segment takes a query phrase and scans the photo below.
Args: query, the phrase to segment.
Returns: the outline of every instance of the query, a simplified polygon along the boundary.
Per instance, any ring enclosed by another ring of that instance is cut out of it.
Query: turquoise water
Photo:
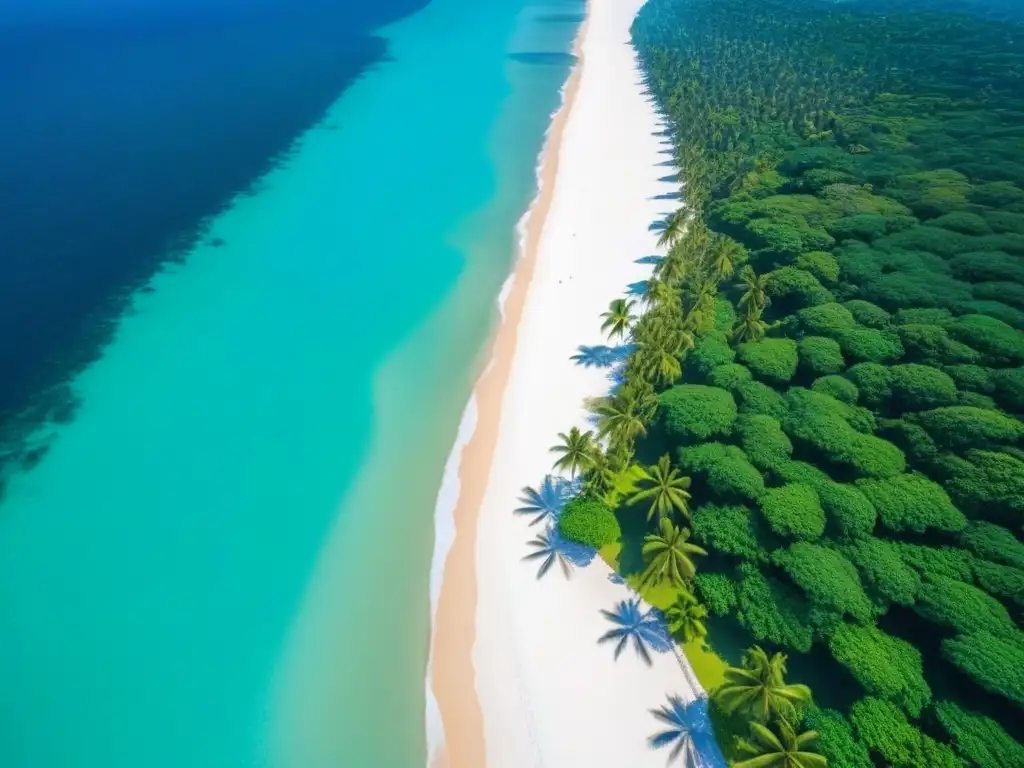
[[[226,245],[200,246],[137,293],[104,354],[72,383],[81,404],[73,421],[44,429],[52,445],[33,469],[10,479],[0,509],[0,723],[0,763],[7,768],[214,766],[410,766],[424,763],[423,676],[427,650],[428,584],[434,494],[493,319],[495,297],[511,266],[517,220],[533,194],[535,158],[569,64],[561,60],[512,54],[568,51],[582,2],[439,0],[385,31],[392,58],[342,95],[321,123],[302,136],[289,160],[212,223],[210,235]]]

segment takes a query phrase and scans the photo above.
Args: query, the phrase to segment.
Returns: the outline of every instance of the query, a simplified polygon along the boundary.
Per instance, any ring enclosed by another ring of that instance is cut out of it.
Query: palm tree
[[[705,621],[708,612],[706,608],[700,604],[692,592],[684,588],[678,594],[674,603],[669,608],[666,614],[671,630],[681,635],[685,643],[694,639],[706,637],[707,632]]]
[[[524,505],[513,511],[517,514],[532,515],[536,518],[530,522],[531,527],[547,519],[556,520],[566,502],[573,484],[561,477],[557,478],[547,475],[537,490],[526,485],[522,490],[523,495],[519,499]]]
[[[780,720],[776,725],[775,731],[756,721],[750,723],[751,739],[738,738],[736,744],[738,752],[752,757],[733,764],[735,768],[827,768],[828,760],[818,752],[808,751],[808,746],[818,738],[819,733],[813,730],[798,734],[786,720]]]
[[[704,549],[688,542],[690,534],[689,529],[675,527],[668,518],[661,518],[658,533],[645,535],[645,542],[641,551],[648,565],[641,578],[641,585],[646,587],[667,580],[675,586],[680,587],[693,578],[696,568],[691,558],[693,554],[708,555]]]
[[[554,564],[558,563],[566,578],[571,577],[571,565],[567,557],[560,549],[557,535],[552,529],[537,535],[534,539],[528,542],[528,546],[535,547],[535,551],[523,557],[524,561],[529,560],[544,559],[537,573],[537,579],[542,578]]]
[[[564,470],[569,469],[571,477],[575,477],[578,470],[585,469],[591,465],[593,460],[594,442],[592,430],[582,434],[578,428],[573,427],[568,434],[562,433],[558,435],[561,443],[551,447],[550,452],[560,454],[553,466],[557,469]]]
[[[758,646],[754,646],[744,655],[742,667],[728,667],[725,672],[725,682],[714,694],[715,700],[726,713],[742,712],[763,723],[778,717],[796,720],[797,706],[811,701],[811,691],[807,686],[799,684],[786,684],[784,679],[786,671],[786,655],[778,652],[770,657]]]
[[[745,289],[738,303],[739,307],[745,309],[749,307],[755,307],[762,311],[769,303],[767,293],[768,275],[757,275],[748,264],[740,273],[741,286]]]
[[[607,333],[609,338],[624,337],[636,319],[632,312],[635,302],[627,299],[615,299],[609,305],[609,310],[600,316],[605,319],[600,329]]]
[[[597,435],[602,438],[609,437],[612,443],[631,443],[638,437],[646,434],[646,426],[643,416],[645,403],[630,390],[624,387],[611,398],[601,402],[596,408],[596,412],[600,418]]]
[[[646,500],[652,500],[647,519],[651,520],[656,512],[661,520],[670,516],[675,510],[684,516],[690,515],[687,503],[690,498],[689,488],[691,484],[691,478],[682,475],[679,469],[672,467],[669,455],[665,454],[659,459],[658,463],[640,471],[640,480],[651,485],[637,491],[630,497],[629,502],[634,503]]]
[[[655,268],[654,274],[670,286],[675,286],[681,283],[686,274],[687,268],[686,254],[678,242],[668,252]]]
[[[616,641],[614,656],[616,660],[631,639],[637,653],[649,666],[653,663],[648,649],[648,645],[661,653],[671,649],[671,643],[657,614],[653,611],[644,612],[636,597],[617,603],[614,611],[600,611],[607,619],[617,625],[599,638],[598,643]]]
[[[656,718],[669,726],[666,730],[660,732],[649,738],[649,742],[652,747],[659,749],[673,744],[668,760],[670,764],[682,753],[686,753],[686,765],[698,765],[695,753],[700,753],[699,745],[714,748],[715,738],[710,716],[708,712],[706,699],[698,698],[685,704],[679,696],[669,695],[669,704],[651,712]]]
[[[686,210],[681,208],[669,215],[666,220],[657,243],[659,247],[666,246],[670,248],[682,239],[683,235],[685,234],[688,217]]]
[[[741,343],[745,341],[757,341],[764,337],[768,327],[766,323],[761,319],[761,309],[753,304],[747,306],[747,310],[742,317],[737,320],[732,330],[732,340],[737,343]]]
[[[592,464],[585,474],[583,490],[589,496],[596,498],[604,498],[614,488],[616,476],[608,456],[596,446],[592,459]]]
[[[716,281],[721,281],[730,278],[734,271],[736,262],[744,256],[744,248],[729,236],[717,236],[713,243],[711,266],[712,277]]]

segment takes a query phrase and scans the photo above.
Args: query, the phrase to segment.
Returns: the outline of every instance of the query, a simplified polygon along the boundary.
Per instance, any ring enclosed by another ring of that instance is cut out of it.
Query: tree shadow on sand
[[[650,649],[659,653],[666,653],[672,649],[671,637],[663,616],[660,612],[653,608],[645,612],[637,598],[631,598],[618,603],[612,611],[602,610],[601,613],[615,626],[598,639],[598,643],[615,642],[614,658],[617,660],[622,652],[631,641],[638,656],[648,665],[652,664]]]
[[[632,344],[621,344],[616,346],[600,345],[591,346],[581,345],[578,352],[570,358],[578,364],[586,368],[596,367],[601,368],[609,368],[625,361],[635,348]]]
[[[546,530],[527,543],[534,551],[521,558],[525,561],[540,561],[540,566],[536,576],[539,580],[557,563],[565,577],[570,578],[573,567],[585,567],[591,563],[596,555],[596,549],[571,541],[560,534],[556,524],[549,523]]]
[[[658,720],[667,725],[666,729],[650,737],[649,744],[654,750],[671,746],[667,764],[674,763],[680,754],[684,755],[683,765],[693,768],[726,768],[727,764],[716,741],[706,698],[702,696],[685,704],[679,696],[669,696],[668,704],[651,712]]]
[[[634,263],[652,265],[657,265],[663,261],[664,257],[656,254],[652,255],[644,256],[634,260]]]
[[[524,505],[513,510],[515,514],[535,516],[529,525],[533,526],[544,521],[557,522],[558,517],[568,500],[572,498],[580,491],[581,483],[577,480],[570,480],[564,477],[547,475],[542,482],[536,489],[525,485],[519,500]]]

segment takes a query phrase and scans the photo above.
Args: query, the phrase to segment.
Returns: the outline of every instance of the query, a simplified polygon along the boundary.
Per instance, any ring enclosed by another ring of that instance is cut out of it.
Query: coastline
[[[485,493],[497,443],[501,411],[518,335],[518,329],[535,269],[541,235],[553,199],[564,130],[573,106],[584,66],[583,48],[594,0],[588,0],[586,17],[581,24],[572,47],[575,62],[562,89],[562,101],[552,118],[538,165],[538,191],[518,226],[523,233],[517,261],[497,300],[501,319],[490,350],[489,360],[470,397],[449,462],[458,484],[449,505],[443,497],[450,480],[448,465],[435,512],[435,548],[431,571],[431,600],[434,606],[427,674],[428,765],[432,768],[483,768],[486,764],[483,715],[477,695],[472,657],[475,634],[470,628],[475,624],[477,600],[476,571],[477,515]],[[448,519],[450,530],[442,528],[441,510],[454,504]],[[468,435],[464,437],[466,421],[474,423]],[[448,542],[447,550],[436,545],[441,539]]]

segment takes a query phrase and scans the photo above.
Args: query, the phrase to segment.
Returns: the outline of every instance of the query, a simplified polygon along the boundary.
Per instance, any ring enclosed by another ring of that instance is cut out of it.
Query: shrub
[[[948,578],[969,581],[972,577],[972,558],[969,552],[958,548],[945,546],[941,547],[926,546],[904,542],[894,542],[901,558],[909,565],[919,572],[924,579]]]
[[[693,512],[691,527],[695,541],[712,548],[718,552],[747,559],[755,559],[759,553],[757,531],[758,521],[754,512],[748,507],[741,505],[724,505],[704,504]]]
[[[917,571],[906,564],[893,544],[885,540],[872,537],[865,537],[856,540],[842,548],[843,552],[858,569],[864,582],[870,586],[875,594],[888,602],[907,606],[912,605],[921,586],[921,579]]]
[[[894,532],[911,531],[921,533],[929,529],[950,532],[961,531],[966,525],[966,518],[952,503],[942,487],[920,474],[902,474],[884,479],[867,479],[858,481],[857,485],[875,508],[884,526]]]
[[[559,530],[562,535],[571,540],[589,546],[597,548],[619,541],[621,534],[620,526],[611,507],[603,501],[579,498],[568,501],[559,517]]]
[[[969,364],[947,366],[944,370],[953,380],[958,388],[984,394],[990,394],[995,391],[995,385],[992,379],[992,370],[981,366]]]
[[[856,568],[837,550],[806,541],[798,541],[787,548],[773,552],[772,561],[785,570],[795,584],[801,588],[815,606],[829,612],[841,615],[846,614],[865,622],[872,617],[872,606],[862,588]]]
[[[960,544],[981,558],[995,562],[1000,562],[1024,570],[1024,543],[1020,542],[1009,529],[995,524],[981,521],[973,521],[958,535]]]
[[[800,310],[797,314],[799,322],[808,334],[834,338],[842,332],[857,325],[853,315],[845,306],[833,302]]]
[[[963,211],[959,211],[944,215],[926,222],[926,226],[937,226],[967,235],[981,235],[990,234],[992,230],[988,223],[979,215]]]
[[[949,262],[955,276],[960,279],[969,282],[985,282],[1002,281],[1018,283],[1024,283],[1024,267],[1019,260],[1009,254],[999,251],[975,252],[962,253],[952,258]]]
[[[988,594],[1002,598],[1006,601],[1014,602],[1024,607],[1024,570],[984,560],[976,560],[973,565],[976,581]]]
[[[740,437],[742,448],[751,462],[757,467],[766,471],[782,463],[790,458],[793,448],[779,421],[773,417],[759,414],[740,417],[737,426],[737,431]]]
[[[937,325],[912,323],[898,326],[897,333],[904,348],[906,357],[909,361],[932,365],[952,365],[976,362],[981,357],[975,350],[963,343],[950,338],[948,331],[944,327]]]
[[[1024,310],[1024,285],[1008,282],[985,282],[983,283],[975,283],[972,287],[973,296],[977,300],[994,300],[1003,302],[1020,310]],[[1024,221],[1024,216],[1019,217]]]
[[[861,295],[871,302],[894,311],[904,307],[952,307],[962,302],[970,300],[972,295],[970,285],[937,272],[921,269],[910,272],[896,271],[885,274],[863,285],[861,289]]]
[[[788,484],[779,488],[769,489],[764,492],[759,500],[760,507],[765,518],[774,532],[782,537],[800,540],[818,539],[825,530],[825,514],[813,489],[808,486],[799,484]]]
[[[738,351],[740,360],[748,367],[755,377],[773,383],[786,383],[795,375],[798,362],[797,344],[789,339],[781,339],[766,339],[756,342],[748,342],[740,345]]]
[[[1001,452],[980,450],[968,450],[965,459],[947,456],[945,488],[957,504],[974,517],[1009,525],[1018,525],[1024,510],[1024,463],[1014,456]]]
[[[735,324],[736,320],[736,311],[731,301],[720,297],[715,300],[715,318],[714,327],[717,332],[724,334],[729,333]]]
[[[923,734],[909,723],[904,715],[895,705],[880,699],[869,697],[855,703],[851,710],[851,720],[860,739],[872,753],[881,756],[885,765],[895,768],[962,768],[962,764],[949,747]]]
[[[764,490],[764,483],[762,475],[747,459],[746,455],[736,446],[719,443],[706,443],[700,445],[682,448],[679,452],[680,465],[685,469],[702,476],[709,490],[723,501],[743,500],[756,500]]]
[[[733,362],[736,352],[724,341],[712,336],[706,336],[698,342],[693,350],[687,355],[686,362],[687,369],[692,371],[703,380],[707,379],[713,370],[718,366]]]
[[[724,389],[699,385],[684,384],[673,387],[659,395],[659,402],[666,434],[685,442],[703,441],[715,436],[727,435],[737,414],[737,408],[732,395]]]
[[[877,214],[866,213],[841,218],[836,221],[830,229],[831,234],[839,241],[852,238],[858,238],[869,242],[885,235],[887,227],[885,218]]]
[[[737,604],[737,598],[736,589],[732,580],[724,574],[707,572],[697,572],[694,581],[697,593],[703,603],[712,614],[719,617],[724,617],[733,611]]]
[[[746,367],[737,363],[730,363],[715,367],[712,371],[709,378],[709,383],[711,386],[735,392],[742,384],[752,381],[752,375]]]
[[[1024,643],[1018,631],[1016,638],[999,637],[983,631],[976,631],[942,641],[942,656],[962,670],[983,688],[992,693],[1003,696],[1020,706],[1024,706]]]
[[[896,404],[903,410],[921,410],[954,404],[957,399],[957,390],[953,379],[947,374],[935,368],[914,363],[891,366],[889,370],[889,382]]]
[[[845,717],[835,710],[810,707],[804,718],[803,724],[805,729],[817,731],[819,735],[816,743],[817,751],[828,760],[830,766],[838,768],[875,768],[867,749],[864,744],[854,738],[852,727]]]
[[[858,399],[859,393],[856,385],[844,377],[836,375],[829,375],[816,379],[812,385],[812,391],[827,395],[846,404],[855,405]]]
[[[1018,413],[1024,413],[1024,369],[1018,368],[996,370],[991,374],[995,389],[995,397],[998,403],[1009,412]]]
[[[877,363],[859,363],[848,369],[844,375],[857,386],[860,401],[865,405],[871,408],[879,408],[888,401],[892,394],[889,379],[889,369]]]
[[[888,327],[891,322],[891,317],[889,313],[883,309],[867,301],[857,299],[845,302],[844,305],[850,311],[857,323],[867,327],[879,329]]]
[[[813,377],[839,373],[845,368],[845,361],[839,343],[831,338],[820,336],[806,336],[798,342],[798,350],[801,363]]]
[[[839,278],[840,268],[836,259],[831,253],[824,251],[812,251],[800,255],[794,262],[794,266],[813,275],[818,281],[826,283],[836,283]]]
[[[996,300],[973,300],[957,305],[956,310],[962,314],[974,313],[993,317],[1019,330],[1024,328],[1024,311],[1015,308]]]
[[[921,654],[914,646],[904,640],[887,635],[875,627],[844,624],[838,627],[829,640],[829,648],[834,658],[848,669],[869,694],[878,696],[902,708],[916,718],[931,699],[931,691],[923,675]]]
[[[870,535],[875,525],[877,514],[871,503],[857,487],[851,485],[841,484],[829,480],[816,487],[819,498],[828,520],[834,525],[838,538],[847,540]]]
[[[964,709],[952,701],[936,702],[934,709],[936,718],[949,738],[958,754],[971,765],[983,768],[1007,768],[1024,765],[1024,747],[1003,730],[995,721],[985,716]]]
[[[996,367],[1018,365],[1024,361],[1024,338],[1021,333],[1000,320],[984,315],[973,314],[959,317],[949,328],[949,334],[959,341],[982,353],[989,364]]]
[[[951,627],[959,633],[966,633],[974,631],[985,631],[997,636],[1012,636],[1018,631],[1004,606],[997,600],[971,584],[942,576],[934,576],[923,582],[914,611],[923,617],[940,625]]]
[[[788,413],[788,406],[784,398],[775,390],[761,382],[753,381],[741,385],[736,389],[740,400],[739,412],[745,414],[761,414],[770,416],[781,420]]]
[[[1024,424],[999,412],[970,406],[950,406],[922,412],[913,415],[913,419],[927,430],[938,445],[952,449],[965,448],[982,448],[995,446],[1001,443],[1013,444],[1024,434]]]
[[[796,267],[781,267],[768,273],[766,286],[769,297],[776,301],[799,307],[808,307],[833,301],[833,294],[821,284],[814,274]]]
[[[842,350],[847,357],[861,361],[878,362],[891,362],[899,359],[903,356],[905,351],[899,337],[896,333],[866,327],[856,326],[843,331],[836,337]]]
[[[739,567],[740,580],[737,586],[737,619],[756,639],[791,648],[801,652],[810,651],[814,634],[808,624],[808,607],[801,595],[790,587],[774,579],[767,578],[754,563],[744,562]]]

